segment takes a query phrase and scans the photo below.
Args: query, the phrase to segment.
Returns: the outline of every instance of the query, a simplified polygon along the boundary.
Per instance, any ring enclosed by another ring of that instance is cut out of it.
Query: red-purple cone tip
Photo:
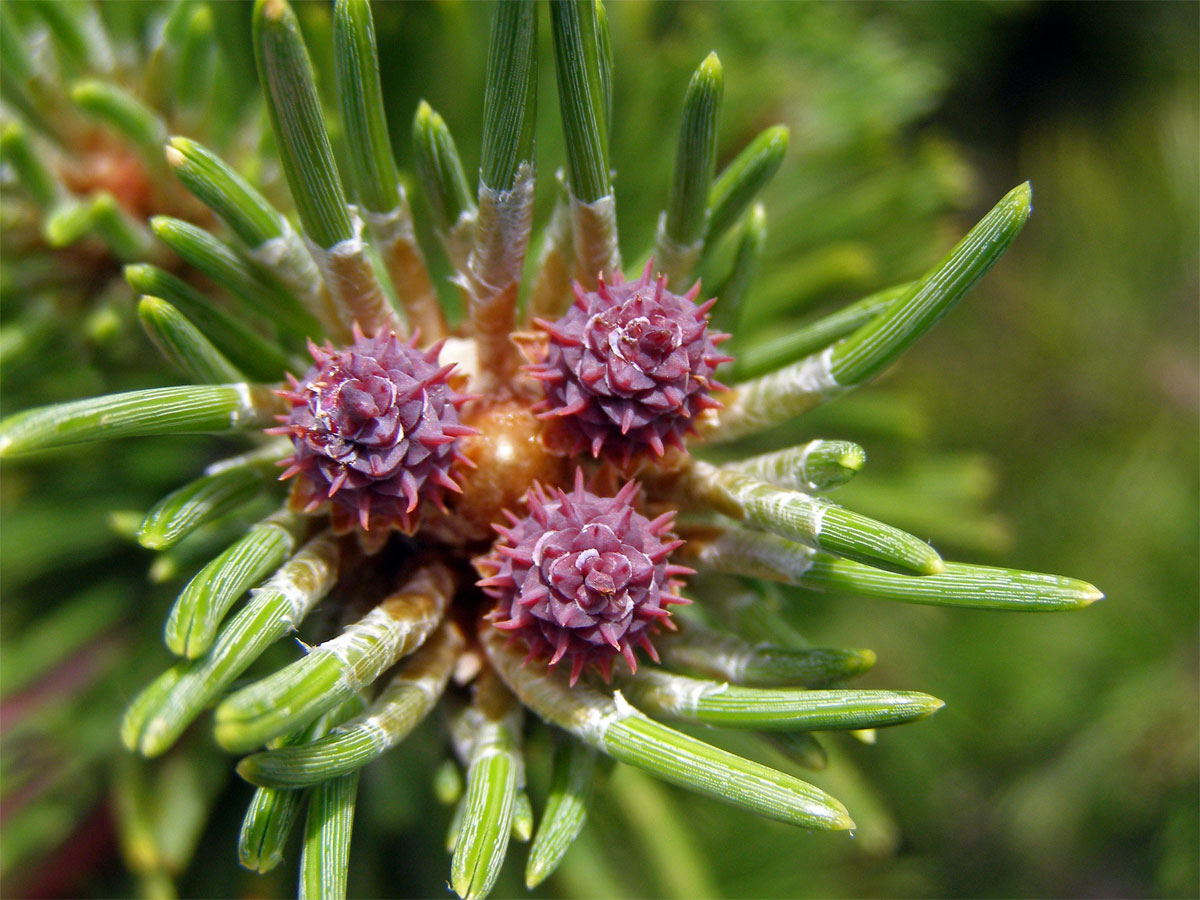
[[[456,450],[456,439],[476,431],[459,423],[458,407],[469,398],[456,393],[445,382],[453,366],[438,366],[440,343],[422,352],[416,348],[417,337],[406,343],[392,334],[366,338],[356,327],[354,343],[345,350],[309,345],[315,364],[299,381],[289,375],[292,389],[280,392],[294,407],[270,433],[291,435],[295,449],[282,478],[303,475],[295,490],[306,511],[314,511],[331,500],[335,529],[343,532],[356,524],[365,531],[379,532],[395,527],[407,533],[414,531],[423,499],[442,507],[445,491],[460,491],[450,473],[455,462],[470,463]]]
[[[712,378],[716,366],[731,359],[718,353],[716,345],[730,336],[708,330],[708,312],[714,301],[697,306],[699,282],[685,295],[670,293],[662,276],[653,281],[649,262],[639,280],[606,285],[601,277],[598,291],[585,293],[575,284],[576,300],[565,316],[554,322],[537,321],[549,335],[548,357],[528,370],[544,384],[546,398],[537,406],[544,418],[559,417],[575,440],[575,451],[587,447],[595,457],[604,451],[626,461],[649,450],[661,457],[667,445],[682,447],[682,436],[692,429],[695,417],[708,408],[721,406],[708,395],[712,390],[725,388]]]
[[[667,606],[691,602],[677,595],[682,583],[673,576],[692,574],[693,570],[667,563],[669,553],[684,542],[668,537],[675,513],[667,513],[651,521],[633,507],[638,484],[630,481],[613,497],[601,497],[584,488],[582,471],[577,470],[574,489],[569,493],[556,489],[552,495],[536,485],[525,495],[530,514],[521,519],[506,511],[511,526],[493,526],[500,534],[491,552],[474,562],[484,578],[478,584],[498,602],[490,617],[496,626],[527,643],[528,659],[547,658],[550,667],[569,659],[573,685],[587,665],[596,664],[607,681],[613,659],[619,653],[636,672],[635,646],[658,661],[649,637],[660,623],[672,629]]]

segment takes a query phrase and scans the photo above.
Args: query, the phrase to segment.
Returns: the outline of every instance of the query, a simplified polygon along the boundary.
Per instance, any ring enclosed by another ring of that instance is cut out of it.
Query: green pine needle
[[[392,211],[400,205],[399,177],[392,152],[384,111],[373,20],[367,0],[337,0],[334,17],[334,55],[338,92],[348,148],[348,173],[355,195],[366,210],[383,213]]]
[[[475,211],[475,202],[453,139],[442,117],[426,101],[420,101],[414,118],[413,133],[418,177],[430,206],[437,230],[444,235],[451,233],[465,216],[473,218]]]
[[[674,175],[666,215],[663,236],[670,245],[686,248],[703,239],[708,225],[708,195],[715,171],[720,108],[724,84],[723,69],[714,51],[709,54],[692,77],[685,95]],[[659,253],[665,252],[666,246],[660,244]]]
[[[246,378],[178,309],[160,298],[143,296],[138,303],[138,316],[144,330],[163,356],[188,376],[202,383],[217,384],[245,382]]]
[[[495,191],[511,190],[522,162],[532,163],[534,126],[536,118],[537,62],[536,58],[537,6],[534,0],[513,0],[497,6],[493,21],[488,57],[488,71],[484,99],[484,114],[480,178],[482,186]]]
[[[200,527],[228,513],[247,505],[258,495],[264,484],[263,472],[250,467],[232,467],[200,478],[174,491],[156,504],[147,514],[138,533],[138,541],[146,548],[159,550],[168,548]]]
[[[525,873],[526,887],[533,889],[553,873],[583,828],[587,816],[596,777],[597,754],[595,750],[573,739],[559,739],[555,744],[551,784],[543,815],[529,852]]]
[[[269,390],[244,384],[212,386],[188,386],[142,390],[53,405],[15,414],[0,422],[0,458],[49,450],[73,444],[107,439],[174,434],[218,433],[264,427],[270,423],[278,405]]]
[[[605,58],[600,45],[595,0],[553,0],[550,7],[561,115],[567,155],[567,179],[572,195],[583,203],[593,203],[611,194],[608,159],[608,117],[606,84],[611,85],[611,63],[600,61]]]
[[[830,362],[830,373],[838,385],[856,385],[871,378],[892,362],[954,306],[966,293],[999,259],[1020,232],[1031,213],[1032,193],[1027,181],[1010,191],[959,243],[937,267],[923,277],[883,315],[862,328],[835,349]]]
[[[896,725],[924,718],[942,708],[943,702],[928,695],[914,692],[826,690],[745,687],[721,682],[701,680],[654,670],[643,670],[629,682],[629,696],[633,703],[654,713],[683,721],[694,721],[714,726],[766,730],[848,730]]]
[[[274,570],[294,548],[304,521],[294,513],[277,513],[255,526],[200,570],[187,584],[171,609],[165,630],[165,642],[172,652],[190,659],[198,657],[209,648],[222,618],[243,593]]]
[[[328,249],[356,237],[331,148],[314,82],[312,67],[295,15],[286,0],[256,0],[254,12],[254,40],[259,75],[267,95],[267,103],[284,170],[304,231],[318,247]]]
[[[713,182],[708,197],[709,210],[707,240],[710,245],[718,241],[738,219],[779,169],[788,146],[789,132],[786,126],[772,126],[763,131],[735,157]]]
[[[255,249],[284,234],[284,218],[261,194],[219,157],[197,142],[184,137],[172,137],[165,151],[167,161],[174,173],[197,198],[215,212],[248,249]]]

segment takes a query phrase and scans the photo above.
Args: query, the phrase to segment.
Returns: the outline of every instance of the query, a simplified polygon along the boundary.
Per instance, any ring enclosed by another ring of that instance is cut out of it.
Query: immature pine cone
[[[499,602],[489,616],[498,627],[525,641],[531,658],[549,656],[550,667],[569,657],[573,685],[587,664],[596,663],[607,681],[613,658],[618,652],[636,672],[635,645],[656,661],[658,657],[648,637],[659,622],[672,629],[667,606],[691,602],[677,595],[683,584],[672,576],[694,574],[692,569],[666,563],[668,554],[684,542],[663,539],[673,524],[674,511],[650,521],[631,505],[639,487],[629,481],[613,498],[597,496],[584,488],[582,471],[578,469],[571,494],[555,488],[553,499],[538,485],[525,496],[531,514],[521,519],[505,510],[512,527],[493,526],[500,535],[491,553],[476,560],[476,569],[487,576],[477,583]]]
[[[454,366],[437,366],[440,343],[423,352],[416,349],[416,337],[406,344],[392,334],[368,338],[356,328],[354,344],[342,351],[308,345],[316,364],[299,382],[289,374],[292,390],[279,392],[294,405],[290,415],[279,419],[287,423],[268,432],[292,435],[295,451],[282,478],[302,474],[305,480],[296,487],[296,499],[310,512],[331,498],[335,525],[339,531],[351,528],[356,520],[361,529],[386,533],[391,526],[412,534],[419,502],[426,499],[442,507],[445,490],[461,491],[449,473],[454,462],[470,463],[456,448],[456,438],[475,433],[475,429],[459,424],[457,408],[469,398],[453,391],[445,382]]]
[[[575,443],[574,451],[588,445],[594,457],[607,445],[626,462],[649,449],[661,457],[667,444],[682,446],[682,436],[692,429],[695,417],[706,409],[720,406],[708,393],[725,387],[712,378],[715,368],[732,358],[720,355],[715,346],[730,335],[709,332],[706,316],[715,299],[697,307],[694,301],[700,290],[699,281],[683,297],[667,291],[664,276],[652,281],[650,262],[639,279],[625,283],[618,272],[615,285],[606,285],[601,277],[597,291],[584,293],[577,283],[574,287],[576,300],[566,314],[554,323],[538,320],[537,324],[550,334],[547,358],[528,370],[545,384],[546,399],[536,406],[543,418],[559,417]]]

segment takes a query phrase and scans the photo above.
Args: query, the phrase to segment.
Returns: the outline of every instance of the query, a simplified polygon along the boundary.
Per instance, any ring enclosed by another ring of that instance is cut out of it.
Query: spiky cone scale
[[[692,574],[692,570],[668,563],[667,558],[681,543],[669,537],[674,515],[669,512],[652,521],[635,510],[638,483],[629,481],[614,497],[600,497],[584,487],[582,470],[576,470],[574,490],[549,493],[537,485],[525,497],[530,513],[522,519],[509,512],[510,527],[494,526],[500,536],[492,551],[474,563],[484,577],[478,584],[498,602],[489,616],[497,628],[525,642],[529,659],[546,659],[549,668],[569,660],[572,686],[588,666],[594,665],[608,680],[614,658],[620,655],[634,672],[637,668],[635,649],[642,649],[656,662],[658,657],[649,638],[660,624],[670,627],[668,606],[690,602],[678,595],[683,583],[674,576]]]
[[[309,343],[315,365],[300,379],[290,378],[291,388],[278,393],[293,406],[289,415],[279,417],[282,424],[267,431],[292,436],[294,449],[282,478],[301,476],[293,490],[292,504],[311,514],[329,502],[336,531],[343,533],[357,526],[364,532],[386,533],[391,527],[411,535],[416,529],[422,500],[444,509],[444,493],[462,491],[450,473],[454,464],[471,464],[456,448],[456,440],[475,431],[459,422],[458,410],[469,398],[452,390],[446,382],[454,366],[438,366],[439,344],[423,351],[417,349],[417,335],[405,343],[393,334],[369,338],[356,328],[353,345],[342,351]]]
[[[708,330],[708,312],[715,300],[696,306],[699,281],[683,296],[668,291],[664,276],[652,279],[652,261],[637,280],[625,281],[618,275],[611,286],[601,276],[597,291],[586,292],[576,283],[575,301],[563,317],[554,322],[535,321],[550,336],[545,359],[527,368],[531,375],[543,383],[546,399],[533,408],[544,418],[560,420],[574,454],[585,448],[594,456],[617,457],[627,466],[632,458],[651,453],[661,458],[669,445],[683,450],[683,439],[701,412],[721,406],[710,394],[725,387],[713,378],[716,367],[732,359],[719,353],[716,346],[730,336]]]

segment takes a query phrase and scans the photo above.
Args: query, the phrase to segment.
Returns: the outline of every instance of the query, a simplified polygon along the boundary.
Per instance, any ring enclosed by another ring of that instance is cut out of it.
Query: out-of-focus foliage
[[[1102,87],[1064,77],[1052,88],[1028,82],[1019,96],[1031,108],[1009,147],[1014,165],[1036,185],[1034,225],[1008,276],[988,287],[988,296],[937,338],[938,350],[910,372],[914,388],[941,401],[935,421],[957,423],[941,440],[962,448],[1004,447],[997,506],[1015,523],[1012,556],[1023,564],[1081,564],[1107,587],[1110,597],[1095,619],[1065,628],[1025,629],[1012,622],[955,623],[954,631],[929,635],[933,651],[916,674],[929,677],[941,666],[955,667],[963,710],[991,702],[998,712],[986,722],[950,719],[960,792],[923,811],[925,820],[948,823],[956,811],[979,809],[977,832],[942,826],[928,836],[942,859],[939,893],[1194,896],[1197,892],[1197,471],[1197,317],[1200,173],[1196,9],[1167,4],[1125,9],[1128,19],[1100,6],[1074,16],[1046,9],[1042,26],[1064,32],[1080,52],[1079,70],[1106,73]],[[970,865],[950,863],[980,854],[998,861],[984,882]]]

